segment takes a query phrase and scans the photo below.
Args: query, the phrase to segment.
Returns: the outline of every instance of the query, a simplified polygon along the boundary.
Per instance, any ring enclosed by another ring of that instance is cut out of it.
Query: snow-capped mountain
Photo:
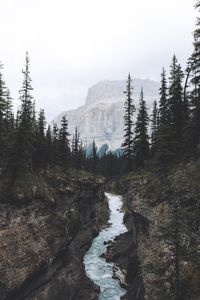
[[[70,134],[73,134],[76,126],[77,126],[82,140],[85,146],[89,145],[93,139],[94,139],[98,148],[105,144],[107,144],[111,150],[114,150],[120,148],[123,139],[124,131],[124,104],[125,96],[123,92],[126,90],[126,81],[103,81],[89,88],[85,105],[74,110],[66,111],[60,114],[54,121],[59,125],[62,118],[64,115],[66,117],[69,123],[69,130]],[[137,108],[140,95],[141,87],[144,89],[144,96],[149,109],[151,109],[153,101],[158,99],[159,83],[148,79],[144,80],[140,79],[133,79],[133,99]],[[137,113],[136,111],[135,116],[136,118]]]

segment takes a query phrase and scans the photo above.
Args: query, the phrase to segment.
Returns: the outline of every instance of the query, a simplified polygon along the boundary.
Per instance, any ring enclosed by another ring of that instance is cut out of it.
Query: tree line
[[[153,163],[157,167],[163,170],[170,168],[172,164],[198,158],[199,155],[200,137],[200,48],[200,21],[198,18],[197,23],[197,27],[194,33],[194,49],[192,54],[188,61],[186,69],[184,73],[176,56],[174,54],[170,68],[170,73],[168,79],[164,67],[161,74],[161,83],[159,92],[160,96],[159,101],[154,101],[152,114],[149,117],[145,100],[145,96],[142,87],[139,105],[138,112],[135,124],[133,122],[133,117],[136,111],[133,96],[133,92],[134,88],[132,82],[130,74],[129,73],[125,94],[126,98],[124,119],[125,129],[124,139],[122,145],[123,152],[126,159],[128,168],[143,168]],[[200,3],[198,0],[196,7],[200,8]]]
[[[42,108],[37,114],[35,106],[35,101],[32,95],[32,81],[30,75],[30,60],[27,52],[26,57],[25,67],[22,71],[23,77],[22,85],[19,94],[20,106],[15,117],[13,110],[12,98],[3,78],[2,71],[3,67],[1,64],[0,77],[0,165],[1,175],[8,176],[12,185],[16,179],[29,173],[47,172],[48,169],[52,169],[55,175],[57,165],[64,171],[71,167],[77,168],[82,166],[85,155],[77,128],[75,130],[74,134],[71,138],[68,129],[68,122],[64,116],[60,124],[60,128],[55,124],[47,126],[44,110]]]
[[[22,72],[23,80],[19,94],[20,106],[15,116],[13,110],[12,99],[4,81],[2,71],[4,66],[0,65],[0,166],[1,174],[8,175],[12,184],[17,177],[28,172],[45,172],[50,168],[54,170],[55,175],[57,165],[65,171],[71,167],[79,169],[85,169],[108,176],[114,176],[130,170],[143,168],[150,165],[155,165],[161,169],[168,169],[172,164],[199,156],[200,128],[200,47],[199,39],[200,33],[200,22],[198,18],[196,29],[194,33],[194,50],[188,61],[187,68],[184,73],[175,55],[173,56],[168,80],[165,69],[162,70],[161,77],[160,97],[159,101],[154,101],[152,115],[148,115],[143,88],[141,88],[141,92],[136,122],[133,122],[133,117],[136,112],[134,101],[134,87],[129,73],[125,92],[124,139],[122,144],[123,156],[115,155],[110,151],[101,157],[97,157],[97,150],[94,140],[92,154],[87,158],[77,127],[72,138],[68,130],[68,122],[64,116],[58,129],[57,124],[47,127],[44,110],[36,112],[35,103],[32,93],[33,89],[30,73],[30,60],[27,52],[25,66]],[[196,7],[200,7],[199,0]]]

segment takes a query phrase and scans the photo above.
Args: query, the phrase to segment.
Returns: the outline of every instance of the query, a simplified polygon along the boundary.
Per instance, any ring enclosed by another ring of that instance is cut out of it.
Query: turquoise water
[[[109,207],[111,212],[109,222],[113,225],[101,231],[99,235],[94,239],[90,248],[86,254],[84,258],[85,269],[87,275],[93,282],[99,286],[101,291],[99,296],[99,300],[120,300],[120,297],[124,295],[126,292],[120,285],[118,280],[112,278],[113,274],[113,263],[109,263],[104,260],[106,259],[100,258],[100,255],[106,251],[106,245],[103,243],[112,240],[118,235],[128,231],[123,223],[123,212],[121,212],[122,202],[121,196],[114,195],[106,193],[109,203]]]

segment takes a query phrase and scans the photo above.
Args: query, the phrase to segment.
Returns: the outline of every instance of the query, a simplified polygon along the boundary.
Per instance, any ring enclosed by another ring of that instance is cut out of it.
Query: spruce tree
[[[162,127],[168,125],[169,125],[169,105],[167,97],[167,87],[166,72],[164,68],[163,69],[161,75],[161,86],[159,91],[160,95],[159,108],[159,126]]]
[[[0,168],[5,167],[4,164],[5,155],[6,151],[5,152],[6,142],[6,138],[7,132],[5,124],[6,106],[6,88],[2,73],[3,66],[0,62]]]
[[[59,130],[56,123],[54,123],[53,126],[53,140],[52,155],[53,169],[54,183],[55,185],[56,173],[56,166],[58,162],[58,142]]]
[[[169,101],[169,117],[171,133],[171,150],[174,154],[177,159],[180,155],[183,139],[183,130],[184,122],[183,117],[184,113],[183,92],[182,82],[183,78],[183,73],[175,55],[174,54],[172,61],[170,73],[169,84],[169,95],[168,93]]]
[[[78,164],[79,168],[83,168],[84,170],[85,166],[85,162],[86,156],[84,149],[82,140],[80,140],[78,154]]]
[[[8,88],[6,92],[6,96],[5,113],[5,119],[7,127],[7,129],[12,128],[13,128],[14,124],[14,119],[13,108],[13,104],[12,100],[13,101],[10,95],[10,92]]]
[[[45,114],[43,109],[42,108],[39,112],[38,120],[37,121],[35,131],[35,149],[34,162],[34,166],[35,170],[45,170],[45,164],[46,150],[47,152],[46,145],[46,140],[45,135],[46,123]],[[33,118],[33,122],[35,122],[34,120]]]
[[[132,82],[130,74],[129,73],[126,87],[126,91],[124,91],[124,93],[126,96],[126,98],[124,106],[125,110],[124,119],[124,132],[125,130],[124,136],[124,140],[121,146],[122,148],[124,157],[128,160],[128,165],[130,169],[131,165],[131,161],[133,158],[133,114],[135,111],[135,107],[133,103],[132,92],[133,88],[132,86]]]
[[[2,121],[5,116],[6,106],[6,95],[7,91],[3,77],[2,73],[3,67],[3,66],[0,62],[0,122]]]
[[[4,147],[3,152],[3,156],[6,163],[6,166],[9,159],[9,156],[11,152],[12,146],[13,148],[13,143],[15,132],[15,123],[13,109],[13,105],[9,90],[7,88],[6,95],[6,104],[5,108],[4,125],[4,131],[5,129],[4,136],[4,141],[3,145]]]
[[[47,130],[46,133],[46,149],[45,166],[45,170],[46,172],[48,168],[49,167],[47,166],[52,167],[53,157],[52,159],[53,153],[53,146],[52,137],[51,126],[49,125]]]
[[[151,121],[151,147],[150,151],[151,153],[151,157],[155,157],[154,156],[156,152],[157,147],[158,131],[158,116],[159,118],[158,111],[157,103],[155,100],[153,104],[153,109]]]
[[[135,163],[137,167],[144,167],[145,161],[149,159],[149,142],[148,129],[148,125],[149,119],[146,106],[146,103],[144,99],[143,89],[141,89],[141,95],[140,97],[139,108],[136,123],[135,129],[134,146]]]
[[[60,163],[64,170],[65,170],[69,167],[70,157],[70,146],[69,137],[70,135],[68,131],[68,122],[64,116],[61,121],[61,127],[59,131],[59,155]]]
[[[159,92],[160,96],[159,105],[159,113],[158,130],[157,147],[155,155],[155,161],[156,165],[158,165],[160,170],[165,170],[169,165],[173,157],[170,147],[170,141],[171,137],[170,128],[169,122],[170,124],[169,111],[169,104],[167,94],[167,86],[166,73],[164,69],[164,67],[161,74],[161,86]]]
[[[29,67],[30,69],[30,62],[29,57],[27,52],[26,57],[25,68],[22,72],[24,78],[23,79],[22,86],[19,92],[19,97],[21,104],[18,114],[18,121],[17,128],[14,145],[13,154],[11,159],[12,161],[11,165],[12,173],[12,180],[14,181],[18,175],[24,175],[28,172],[32,172],[33,163],[34,143],[34,137],[33,114],[33,101],[31,81],[30,72]]]
[[[184,129],[188,124],[188,123],[190,120],[190,115],[191,117],[190,110],[190,94],[189,90],[190,86],[190,78],[192,70],[193,64],[192,60],[190,57],[187,63],[187,67],[185,73],[186,73],[185,76],[184,88],[183,95],[183,117]]]
[[[73,164],[76,169],[80,168],[79,161],[79,151],[80,141],[80,137],[79,135],[77,125],[75,128],[75,132],[73,136],[72,145],[72,152]]]
[[[194,48],[193,53],[191,59],[191,84],[192,88],[191,97],[191,101],[192,117],[190,125],[188,131],[188,136],[187,145],[191,146],[187,148],[189,153],[197,157],[199,150],[198,148],[200,143],[200,19],[198,16],[196,25],[196,29],[194,33],[194,44],[193,42]],[[198,1],[197,0],[196,7],[199,11],[200,6],[200,2]]]

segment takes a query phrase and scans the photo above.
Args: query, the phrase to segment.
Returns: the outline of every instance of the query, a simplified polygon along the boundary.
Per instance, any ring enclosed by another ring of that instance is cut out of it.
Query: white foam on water
[[[122,206],[122,200],[121,196],[105,193],[108,199],[110,211],[111,211],[110,216],[109,223],[111,223],[111,226],[101,231],[98,236],[94,239],[90,248],[86,254],[84,258],[85,269],[87,275],[93,282],[99,286],[101,291],[99,296],[99,300],[120,300],[120,297],[126,293],[126,290],[121,287],[119,281],[116,279],[112,278],[113,274],[113,263],[108,263],[105,259],[100,257],[101,254],[105,253],[107,246],[103,243],[114,239],[118,235],[128,231],[123,222],[123,218],[124,214],[121,210]]]

